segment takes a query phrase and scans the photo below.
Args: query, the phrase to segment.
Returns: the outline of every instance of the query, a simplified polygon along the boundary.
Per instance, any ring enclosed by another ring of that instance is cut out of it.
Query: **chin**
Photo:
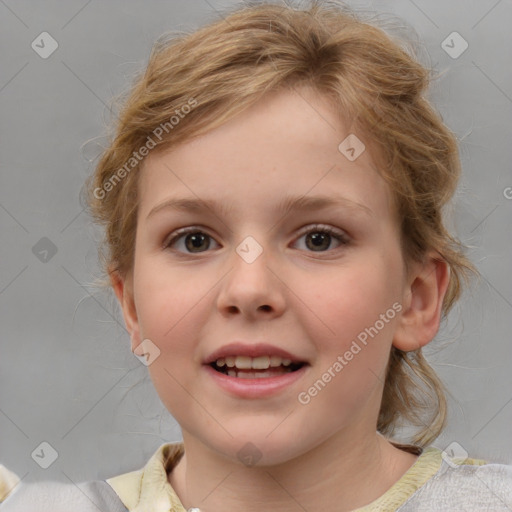
[[[257,467],[274,466],[287,463],[298,457],[308,449],[299,445],[300,441],[295,437],[274,435],[268,436],[271,429],[260,433],[251,435],[243,434],[237,435],[232,432],[233,437],[228,439],[224,437],[222,441],[218,442],[206,442],[213,450],[235,463],[248,467]]]

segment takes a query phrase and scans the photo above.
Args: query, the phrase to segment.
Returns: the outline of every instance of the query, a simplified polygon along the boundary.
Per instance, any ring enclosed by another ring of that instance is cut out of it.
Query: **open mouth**
[[[266,369],[240,369],[235,366],[229,367],[225,365],[219,367],[216,362],[213,362],[209,365],[218,372],[231,377],[252,379],[263,378],[276,377],[297,371],[307,364],[303,362],[293,363],[286,366],[282,365],[275,367],[270,367]]]

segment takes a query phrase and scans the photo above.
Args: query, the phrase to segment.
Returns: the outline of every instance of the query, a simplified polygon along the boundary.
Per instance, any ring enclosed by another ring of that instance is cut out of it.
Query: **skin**
[[[223,510],[354,510],[382,496],[414,463],[418,457],[397,448],[375,431],[391,345],[410,351],[431,342],[439,327],[442,301],[448,285],[448,267],[431,251],[406,274],[400,247],[398,221],[387,185],[376,170],[376,164],[368,148],[352,163],[337,148],[351,131],[350,126],[336,117],[328,100],[309,89],[275,92],[217,129],[166,152],[150,154],[145,161],[141,177],[134,268],[125,277],[112,272],[112,285],[119,299],[134,351],[144,339],[150,339],[162,353],[147,367],[159,396],[182,429],[186,452],[168,478],[186,508],[196,506],[205,512]],[[200,364],[212,351],[234,340],[265,341],[283,348],[310,362],[307,373],[290,387],[269,398],[244,399],[231,396],[216,385]],[[376,322],[397,301],[403,308],[306,406],[298,402],[298,394],[308,389],[350,346],[359,333]],[[344,206],[285,214],[276,207],[287,196],[341,196],[367,208],[369,213]],[[214,199],[232,211],[179,212],[164,209],[147,219],[149,211],[170,197]],[[162,245],[177,228],[199,226],[208,236],[197,253],[185,236],[164,250]],[[329,235],[319,250],[308,236],[319,231],[314,224],[333,227],[349,238],[345,246]],[[248,236],[252,236],[264,250],[251,265],[240,257],[235,248]],[[249,441],[262,456],[255,466],[245,466],[236,454]]]

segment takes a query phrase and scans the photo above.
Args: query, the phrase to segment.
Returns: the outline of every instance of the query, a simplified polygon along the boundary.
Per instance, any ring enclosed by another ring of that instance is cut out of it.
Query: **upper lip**
[[[292,363],[306,363],[307,361],[281,348],[265,343],[248,344],[241,342],[234,342],[219,348],[206,357],[203,364],[210,364],[216,361],[220,358],[240,356],[247,356],[253,358],[266,355],[271,356],[278,356],[284,359],[288,359],[292,361]]]

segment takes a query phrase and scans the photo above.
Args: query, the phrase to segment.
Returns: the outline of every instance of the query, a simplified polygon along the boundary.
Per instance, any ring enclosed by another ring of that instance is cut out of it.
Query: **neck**
[[[216,512],[220,510],[243,510],[248,512],[259,511],[263,508],[291,512],[301,508],[307,510],[336,510],[340,512],[354,510],[372,502],[386,492],[416,461],[418,457],[398,449],[377,433],[344,442],[340,435],[330,438],[313,449],[293,459],[277,465],[248,467],[220,456],[183,432],[185,453],[169,476],[169,481],[186,509],[197,507],[202,512]]]

